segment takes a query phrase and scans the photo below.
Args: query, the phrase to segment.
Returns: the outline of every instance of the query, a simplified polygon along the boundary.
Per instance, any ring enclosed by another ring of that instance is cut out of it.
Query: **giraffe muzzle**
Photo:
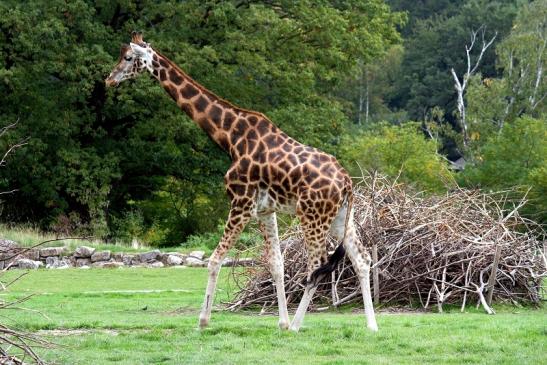
[[[108,87],[115,87],[119,85],[119,83],[118,81],[114,79],[109,77],[110,78],[105,79],[105,85]]]

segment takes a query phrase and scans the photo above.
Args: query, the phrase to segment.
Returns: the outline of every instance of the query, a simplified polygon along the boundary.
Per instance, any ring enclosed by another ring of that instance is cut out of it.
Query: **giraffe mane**
[[[227,106],[236,110],[251,114],[264,119],[273,124],[267,116],[262,113],[253,110],[247,109],[237,106],[223,98],[220,97],[216,94],[210,90],[204,87],[196,81],[180,68],[179,66],[153,47],[150,46],[157,55],[161,57],[173,68],[179,72],[192,83],[192,85],[205,94],[211,95],[211,96]]]

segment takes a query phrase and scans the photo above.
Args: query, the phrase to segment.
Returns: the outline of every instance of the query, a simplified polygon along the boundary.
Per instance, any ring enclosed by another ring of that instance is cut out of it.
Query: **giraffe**
[[[220,98],[191,78],[174,63],[145,42],[140,32],[133,32],[130,44],[121,47],[118,63],[105,81],[107,86],[116,86],[124,80],[133,78],[147,71],[156,78],[181,109],[216,143],[230,156],[232,163],[224,178],[225,188],[230,201],[230,210],[221,240],[209,259],[208,268],[208,281],[204,301],[199,318],[199,325],[203,330],[209,323],[217,280],[222,261],[249,221],[256,218],[265,243],[265,252],[278,298],[279,327],[297,332],[301,326],[306,312],[320,280],[334,269],[338,261],[347,253],[359,278],[363,297],[367,327],[374,332],[378,330],[372,304],[369,279],[371,259],[367,251],[359,244],[353,220],[353,198],[351,178],[334,157],[315,148],[301,144],[286,134],[261,113],[240,108]],[[291,323],[287,307],[284,282],[284,266],[279,242],[276,216],[279,212],[293,214],[299,218],[308,255],[307,276],[304,293]],[[340,243],[332,255],[328,258],[326,238],[329,233]]]

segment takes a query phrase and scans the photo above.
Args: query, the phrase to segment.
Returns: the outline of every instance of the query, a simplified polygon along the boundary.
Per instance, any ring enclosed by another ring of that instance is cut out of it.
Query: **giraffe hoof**
[[[292,326],[288,329],[290,329],[290,331],[297,333],[299,332],[299,327],[293,326]]]
[[[279,328],[282,330],[288,330],[289,328],[289,324],[288,322],[280,321],[279,324]]]
[[[370,331],[374,332],[378,332],[378,327],[376,323],[372,323],[374,324],[368,324],[367,327]]]
[[[208,320],[204,318],[200,318],[199,323],[199,328],[202,329],[206,328],[208,325],[209,320],[208,322]]]

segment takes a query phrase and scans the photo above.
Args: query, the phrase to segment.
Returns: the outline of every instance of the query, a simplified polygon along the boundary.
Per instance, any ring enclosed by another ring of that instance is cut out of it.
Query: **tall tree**
[[[536,1],[521,8],[510,33],[499,45],[497,49],[498,60],[497,64],[501,72],[501,77],[477,79],[473,85],[468,100],[476,132],[485,134],[483,138],[488,136],[487,130],[494,130],[500,132],[507,122],[511,122],[520,115],[527,114],[538,118],[546,113],[547,83],[545,77],[545,72],[547,57],[547,5],[541,1]]]
[[[451,11],[445,15],[434,15],[424,20],[417,21],[410,36],[405,41],[405,54],[402,61],[401,72],[396,88],[397,92],[390,101],[391,109],[405,109],[412,120],[423,120],[432,108],[439,107],[445,111],[445,118],[451,122],[455,121],[453,112],[456,108],[456,96],[450,71],[453,67],[458,75],[463,74],[466,67],[466,56],[462,49],[469,39],[469,32],[482,26],[490,33],[498,32],[498,40],[506,36],[510,29],[517,8],[516,1],[504,0],[491,1],[483,0],[468,0],[459,7],[456,15]],[[481,71],[484,76],[491,77],[498,75],[495,65],[495,45],[484,54]]]
[[[127,42],[131,30],[142,29],[154,46],[168,55],[191,75],[216,93],[241,106],[265,112],[286,131],[306,142],[335,153],[339,150],[339,135],[344,134],[349,123],[340,103],[330,92],[355,68],[358,59],[371,60],[399,39],[396,27],[403,18],[379,0],[249,2],[245,1],[113,1],[7,0],[0,3],[0,91],[5,97],[0,107],[0,119],[11,120],[20,117],[21,125],[17,132],[32,138],[24,152],[14,157],[14,163],[0,173],[21,190],[3,202],[2,220],[39,222],[45,227],[54,223],[60,215],[70,215],[90,224],[95,233],[106,234],[114,219],[121,225],[126,210],[129,217],[140,216],[156,241],[180,239],[198,229],[208,229],[217,224],[216,219],[225,203],[219,199],[222,177],[228,161],[197,127],[179,112],[156,84],[146,79],[135,80],[136,91],[127,86],[111,91],[104,90],[103,79],[117,56],[120,45]]]

